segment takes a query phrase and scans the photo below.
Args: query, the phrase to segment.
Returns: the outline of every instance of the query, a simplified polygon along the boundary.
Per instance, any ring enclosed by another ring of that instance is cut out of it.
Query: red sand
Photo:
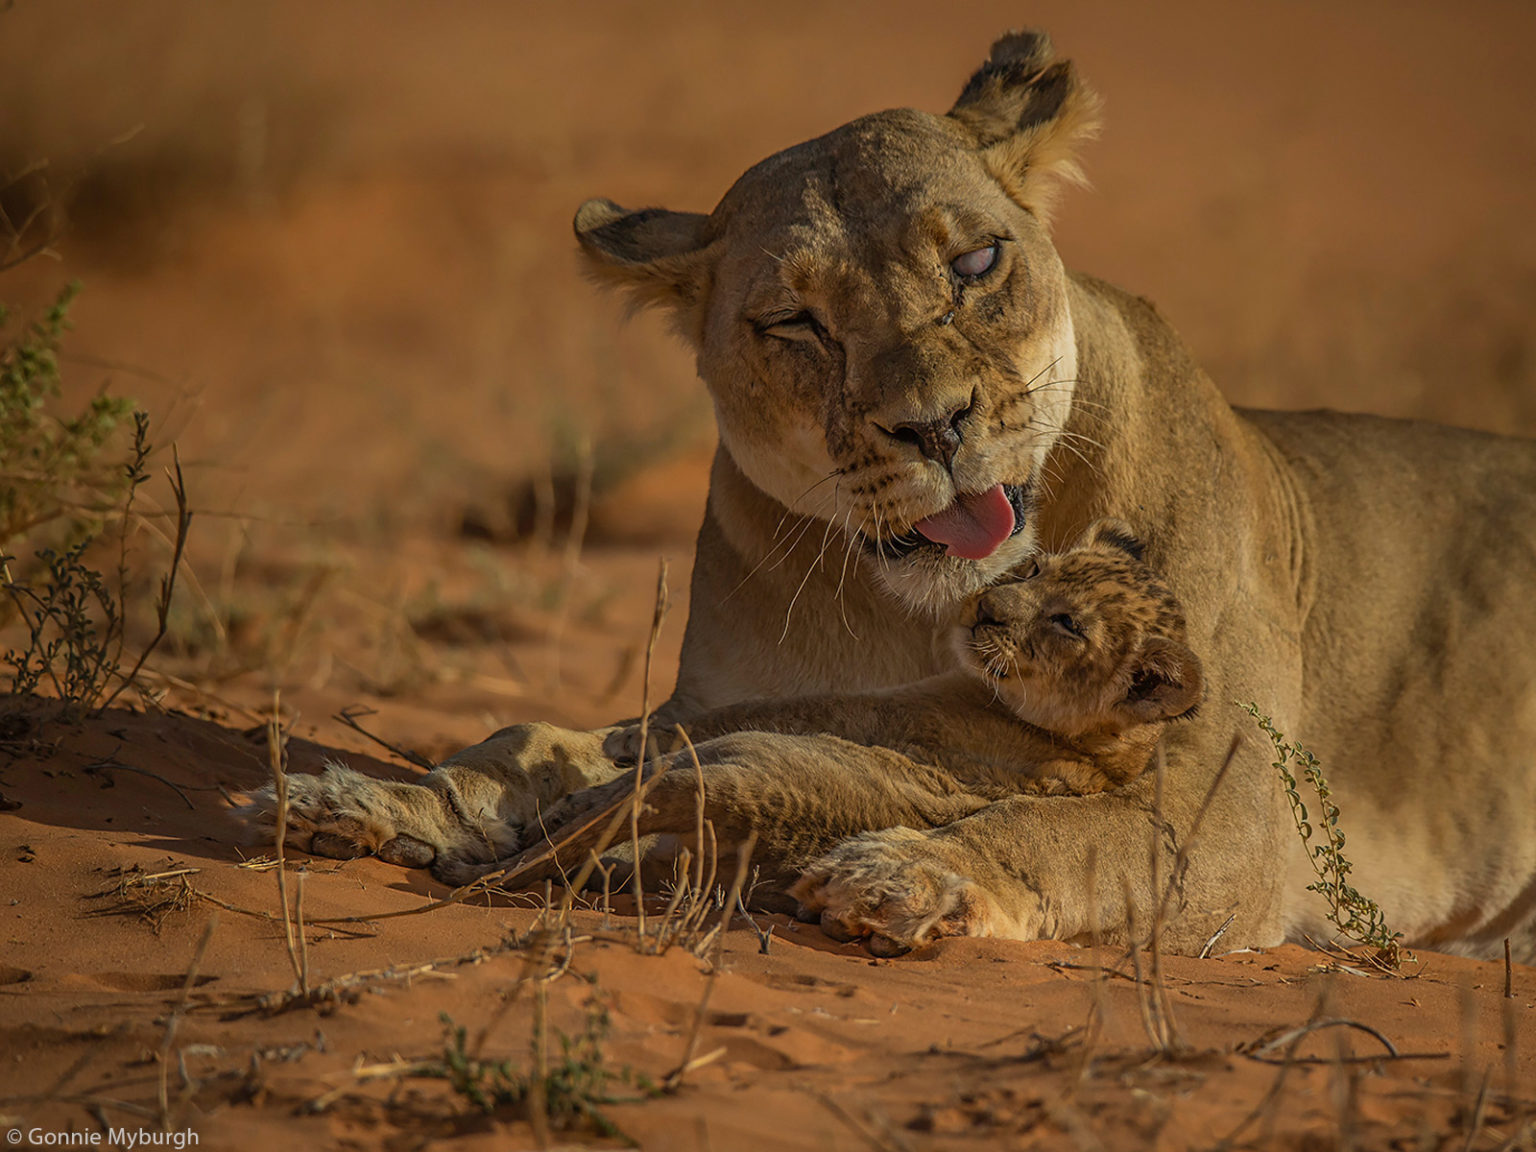
[[[458,906],[347,927],[320,920],[422,908],[442,886],[374,861],[302,861],[310,982],[394,967],[341,1001],[269,1015],[251,1007],[292,984],[273,872],[244,868],[225,799],[266,779],[262,716],[279,687],[297,772],[335,753],[368,772],[411,774],[332,717],[360,703],[370,731],[434,758],[519,719],[593,725],[636,711],[657,554],[670,556],[674,606],[658,654],[654,698],[671,682],[711,439],[709,409],[684,353],[653,319],[628,324],[576,274],[568,218],[585,196],[705,209],[751,161],[867,110],[903,103],[942,110],[1000,29],[1044,24],[1107,98],[1107,132],[1086,157],[1096,190],[1067,197],[1057,235],[1066,260],[1156,299],[1230,396],[1243,403],[1363,409],[1536,434],[1536,232],[1533,228],[1536,9],[1523,3],[1356,5],[1036,5],[774,7],[271,4],[239,10],[173,0],[121,10],[53,0],[0,13],[0,171],[46,156],[58,186],[82,177],[77,226],[46,256],[4,275],[0,298],[35,309],[71,276],[84,280],[66,367],[73,400],[104,385],[139,398],[180,446],[198,515],[169,641],[150,663],[165,713],[116,712],[74,728],[33,707],[0,735],[0,1061],[0,1128],[159,1127],[162,1069],[172,1129],[198,1132],[202,1147],[524,1147],[536,1136],[515,1107],[484,1116],[440,1079],[356,1074],[373,1065],[441,1059],[444,1011],[473,1033],[494,1019],[484,1053],[526,1067],[533,1013],[527,988],[496,1018],[525,961],[500,946],[532,925],[526,906]],[[1326,971],[1326,957],[1299,948],[1166,963],[1165,983],[1184,1052],[1153,1052],[1127,960],[1059,944],[957,941],[887,962],[778,918],[767,956],[740,923],[729,932],[695,1052],[720,1054],[672,1093],[606,1110],[627,1134],[652,1148],[1212,1147],[1236,1130],[1236,1146],[1488,1149],[1536,1145],[1536,970],[1516,966],[1506,1001],[1503,967],[1428,954],[1409,981]],[[608,1006],[608,1061],[661,1080],[685,1053],[709,967],[682,948],[646,957],[633,946],[634,917],[580,912],[569,970],[547,988],[550,1023],[574,1034],[593,994]],[[569,553],[560,527],[516,540],[535,481],[584,438],[595,444],[600,483],[585,548]],[[117,891],[129,877],[180,871],[199,895],[143,917]],[[135,539],[135,642],[144,641],[161,547],[145,532]],[[1398,1050],[1351,1026],[1307,1035],[1283,1073],[1284,1033],[1318,1016],[1369,1025]],[[168,1021],[213,913],[219,916],[164,1061]]]

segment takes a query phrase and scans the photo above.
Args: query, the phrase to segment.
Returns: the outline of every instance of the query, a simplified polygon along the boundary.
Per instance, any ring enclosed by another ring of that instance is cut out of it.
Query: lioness
[[[576,213],[577,238],[596,275],[669,313],[695,349],[720,430],[677,684],[660,717],[675,722],[738,700],[890,688],[938,673],[934,639],[911,620],[938,619],[1042,548],[1059,548],[1099,515],[1124,515],[1148,530],[1148,558],[1183,603],[1208,684],[1208,708],[1168,733],[1165,817],[1185,831],[1242,719],[1228,701],[1254,701],[1326,763],[1348,835],[1353,877],[1411,943],[1489,956],[1508,935],[1519,957],[1536,960],[1536,459],[1531,443],[1414,423],[1333,414],[1233,411],[1150,303],[1063,268],[1047,231],[1052,193],[1077,177],[1075,147],[1096,128],[1096,100],[1043,34],[1004,36],[945,116],[902,110],[870,114],[749,169],[709,215],[588,202]],[[1009,796],[933,830],[871,832],[839,845],[814,868],[826,900],[872,909],[897,880],[921,900],[962,880],[1001,913],[992,930],[1023,938],[1125,933],[1153,902],[1146,776],[1125,788],[1079,797]],[[567,791],[613,777],[602,736],[528,724],[454,756],[416,787],[340,772],[292,781],[291,843],[327,854],[373,853],[451,876],[515,850],[527,825]],[[1164,943],[1195,951],[1233,914],[1224,943],[1238,948],[1329,931],[1266,751],[1251,739],[1215,797]],[[829,783],[879,770],[895,753],[828,738],[742,733],[700,747],[708,763],[795,763]],[[902,945],[926,910],[909,904],[869,930]]]

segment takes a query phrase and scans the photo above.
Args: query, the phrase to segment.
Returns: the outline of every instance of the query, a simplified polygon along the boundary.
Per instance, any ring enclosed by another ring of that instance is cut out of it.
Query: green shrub
[[[0,345],[0,550],[11,541],[58,522],[65,524],[65,545],[99,531],[104,519],[120,506],[133,479],[133,448],[125,442],[125,434],[135,401],[98,392],[73,419],[57,416],[48,409],[60,396],[59,346],[69,326],[68,312],[80,289],[74,282],[65,288],[43,317]],[[0,305],[0,339],[5,337],[10,318],[7,310]]]
[[[1332,802],[1332,794],[1318,759],[1298,742],[1287,742],[1268,716],[1262,714],[1255,702],[1244,707],[1272,743],[1277,759],[1272,763],[1280,774],[1298,833],[1309,850],[1309,861],[1319,880],[1307,887],[1325,898],[1329,907],[1329,918],[1343,936],[1376,950],[1372,960],[1394,970],[1400,966],[1403,956],[1399,941],[1402,934],[1391,932],[1378,905],[1347,882],[1353,867],[1344,854],[1345,836],[1339,825],[1340,809]],[[1292,770],[1293,764],[1315,792],[1320,814],[1316,826],[1298,791],[1297,773]],[[1316,833],[1320,834],[1322,843],[1312,843]]]

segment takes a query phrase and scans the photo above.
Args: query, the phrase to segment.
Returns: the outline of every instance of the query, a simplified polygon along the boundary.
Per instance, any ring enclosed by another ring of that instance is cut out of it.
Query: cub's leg
[[[518,850],[528,825],[566,793],[604,782],[618,771],[601,750],[606,731],[580,732],[539,723],[510,727],[446,760],[416,784],[377,779],[335,764],[319,775],[289,776],[286,844],[300,850],[341,859],[373,854],[390,862],[412,867],[431,867],[438,879],[457,884],[481,866]],[[272,786],[259,790],[242,813],[258,836],[270,836],[276,819],[276,800]]]
[[[703,781],[704,812],[722,852],[757,832],[753,860],[763,865],[766,881],[784,888],[802,868],[847,837],[860,832],[902,824],[929,827],[944,825],[985,807],[992,798],[960,785],[951,774],[885,749],[860,746],[831,737],[741,731],[698,745],[699,774],[686,752],[669,757],[666,771],[649,786],[638,823],[641,835],[675,834],[697,852],[699,776]],[[545,836],[514,859],[501,864],[518,869],[517,879],[525,883],[568,875],[580,868],[610,822],[609,815],[633,793],[633,770],[606,784],[575,793],[554,806],[540,821]]]
[[[818,915],[825,930],[840,939],[867,938],[873,951],[893,955],[943,935],[970,935],[1025,939],[1069,939],[1095,932],[1116,943],[1128,939],[1132,917],[1144,932],[1155,903],[1149,868],[1150,850],[1160,851],[1162,884],[1167,884],[1173,861],[1164,837],[1154,837],[1148,821],[1150,784],[1139,781],[1123,791],[1081,796],[1004,798],[947,825],[930,829],[892,828],[864,833],[842,842],[808,866],[790,892],[807,915]],[[1240,899],[1252,888],[1252,878],[1216,852],[1195,852],[1179,880],[1162,941],[1171,952],[1196,953],[1234,910],[1236,939],[1269,944],[1277,938],[1272,922],[1259,918],[1267,910],[1244,908]],[[1182,837],[1189,829],[1193,806],[1171,790],[1166,817]],[[1205,832],[1211,839],[1253,833],[1251,820],[1225,829],[1226,816],[1214,810]],[[1264,844],[1278,858],[1281,849]]]

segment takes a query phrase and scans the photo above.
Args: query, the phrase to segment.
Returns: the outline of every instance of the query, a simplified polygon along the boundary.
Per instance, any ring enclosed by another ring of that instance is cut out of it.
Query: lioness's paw
[[[800,903],[800,918],[819,921],[825,933],[841,941],[865,938],[875,955],[898,955],[940,936],[992,936],[1005,919],[992,896],[974,882],[956,872],[927,834],[904,827],[865,833],[845,841],[809,866],[789,892]]]
[[[434,787],[376,779],[337,764],[328,764],[322,774],[288,776],[288,805],[284,842],[295,849],[336,859],[349,859],[372,854],[392,864],[408,867],[432,867],[438,878],[454,884],[469,869],[517,850],[516,838],[502,827],[495,837],[461,823],[445,795]],[[256,792],[241,813],[259,838],[272,837],[278,812],[275,791],[271,785]]]

